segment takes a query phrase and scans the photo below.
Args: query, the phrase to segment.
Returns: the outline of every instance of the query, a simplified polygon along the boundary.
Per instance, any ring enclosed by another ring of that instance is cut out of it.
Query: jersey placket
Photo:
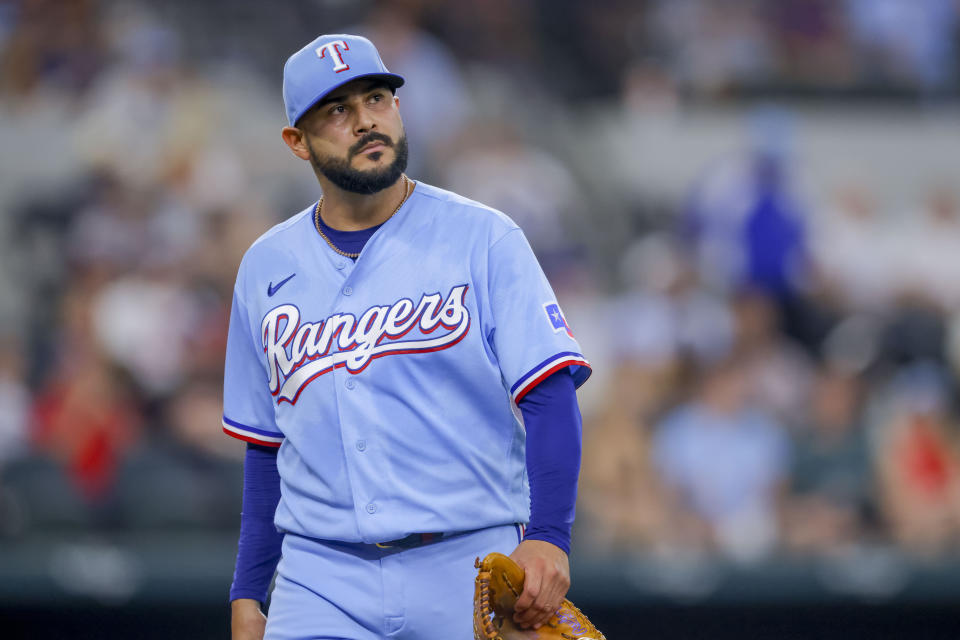
[[[353,374],[344,366],[333,369],[335,391],[337,399],[337,412],[343,449],[358,529],[362,539],[370,541],[381,541],[375,532],[383,528],[381,522],[383,505],[377,492],[375,479],[382,475],[383,466],[386,462],[378,445],[376,427],[363,416],[374,402],[367,380],[370,374],[369,369]],[[334,267],[344,275],[336,305],[337,310],[351,309],[359,320],[364,304],[357,305],[362,293],[351,276],[357,265],[351,260],[338,255],[334,260]]]

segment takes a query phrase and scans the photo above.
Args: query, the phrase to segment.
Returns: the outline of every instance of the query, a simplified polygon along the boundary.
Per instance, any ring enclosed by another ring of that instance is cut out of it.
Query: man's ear
[[[281,135],[283,140],[295,155],[299,158],[305,160],[309,160],[310,156],[304,132],[296,127],[286,126],[282,128]]]

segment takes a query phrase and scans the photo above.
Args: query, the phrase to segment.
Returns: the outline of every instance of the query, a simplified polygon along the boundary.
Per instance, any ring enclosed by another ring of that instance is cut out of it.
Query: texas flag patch
[[[567,335],[572,338],[574,337],[558,304],[554,302],[555,303],[545,303],[543,307],[550,323],[555,332],[566,331]]]

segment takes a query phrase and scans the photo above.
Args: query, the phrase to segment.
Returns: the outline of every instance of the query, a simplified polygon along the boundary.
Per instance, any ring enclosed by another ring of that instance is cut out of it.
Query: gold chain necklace
[[[315,227],[320,235],[332,249],[339,255],[353,259],[356,259],[360,254],[359,252],[355,253],[348,253],[335,246],[323,231],[320,222],[320,213],[323,202],[322,196],[315,207],[314,218]],[[404,182],[404,195],[400,202],[394,210],[382,224],[384,224],[396,214],[410,196],[412,183],[406,175],[402,173],[402,178]]]

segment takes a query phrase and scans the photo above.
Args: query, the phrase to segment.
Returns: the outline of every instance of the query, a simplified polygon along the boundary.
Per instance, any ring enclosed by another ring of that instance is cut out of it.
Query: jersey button
[[[375,514],[378,508],[375,503],[370,503],[366,505],[366,511],[370,514]]]
[[[346,264],[344,261],[340,261],[335,264],[335,268],[338,270],[342,270],[345,268]]]
[[[353,390],[354,389],[356,385],[355,381],[351,378],[347,379],[345,383],[345,387],[349,390]]]
[[[345,286],[342,291],[345,296],[349,296],[352,295],[353,291],[352,287],[348,286]]]
[[[360,451],[362,452],[366,450],[367,446],[365,440],[360,439],[356,443],[356,448]]]

